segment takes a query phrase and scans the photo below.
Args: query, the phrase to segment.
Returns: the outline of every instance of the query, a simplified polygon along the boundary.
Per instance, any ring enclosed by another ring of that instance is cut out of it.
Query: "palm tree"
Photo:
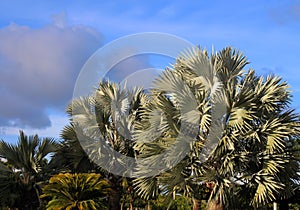
[[[15,206],[20,200],[22,196],[22,190],[19,179],[19,174],[14,172],[5,162],[0,162],[0,190],[1,188],[0,195],[0,207],[4,208],[11,207]]]
[[[50,178],[49,182],[43,189],[43,193],[41,196],[41,198],[49,200],[46,209],[49,210],[57,210],[70,209],[74,210],[95,209],[93,210],[102,209],[107,209],[107,195],[109,190],[109,186],[108,182],[103,179],[100,174],[90,173],[84,173],[74,174],[67,173],[55,175]]]
[[[57,145],[53,139],[48,138],[40,139],[37,135],[28,137],[20,130],[20,136],[17,145],[13,145],[1,140],[0,143],[0,158],[4,160],[5,164],[1,163],[0,172],[1,183],[0,200],[7,197],[7,190],[17,189],[15,194],[9,194],[13,197],[10,203],[12,208],[25,209],[35,209],[40,206],[39,196],[40,190],[38,182],[43,181],[45,173],[47,169],[47,161],[46,156],[56,151]]]
[[[152,162],[148,165],[155,165],[157,155],[173,145],[175,150],[168,151],[160,161],[166,161],[165,165],[167,166],[170,160],[174,161],[174,157],[181,157],[181,161],[168,171],[152,178],[140,178],[135,180],[137,192],[148,200],[157,191],[154,183],[157,179],[162,192],[167,192],[170,196],[179,194],[193,198],[194,208],[198,206],[200,197],[198,191],[204,191],[203,184],[197,183],[195,177],[200,174],[199,167],[199,154],[208,135],[211,121],[211,111],[212,103],[219,104],[224,101],[224,97],[215,97],[216,93],[220,92],[220,83],[216,77],[212,72],[215,67],[208,59],[206,52],[195,51],[199,57],[189,63],[185,62],[184,57],[179,58],[173,68],[173,70],[169,68],[154,82],[154,89],[151,93],[152,100],[143,114],[143,120],[137,123],[137,129],[134,136],[136,143],[135,148],[138,150],[141,157],[154,157]],[[201,64],[200,69],[194,72],[187,72],[190,67],[195,67],[200,60]],[[192,146],[193,150],[189,151]],[[142,167],[140,170],[145,171]]]
[[[71,124],[64,127],[61,134],[61,139],[64,139],[60,143],[57,151],[54,155],[49,164],[50,169],[56,173],[63,173],[67,172],[76,173],[86,173],[93,172],[102,173],[101,168],[96,165],[98,164],[93,163],[80,144],[80,142],[77,137],[74,127],[71,122]]]
[[[103,81],[95,91],[94,95],[84,98],[80,98],[73,100],[67,110],[70,116],[70,125],[63,130],[62,136],[64,139],[63,144],[68,145],[76,145],[76,153],[73,146],[69,147],[69,153],[67,150],[63,151],[63,157],[69,158],[69,162],[74,164],[73,158],[77,164],[82,166],[81,162],[88,163],[84,165],[94,165],[86,169],[100,171],[102,175],[110,184],[111,190],[109,194],[109,209],[114,210],[120,209],[120,201],[124,189],[122,184],[125,178],[120,174],[111,173],[108,169],[111,167],[112,169],[117,168],[112,165],[116,163],[115,158],[110,154],[105,153],[106,149],[110,148],[122,154],[133,158],[135,154],[133,147],[133,142],[131,139],[131,131],[135,122],[139,120],[140,109],[147,99],[145,94],[142,89],[125,90],[126,88],[111,82]],[[104,169],[101,164],[99,168],[93,163],[100,163],[104,157],[105,163],[110,164]],[[126,183],[131,184],[130,178],[126,178]],[[127,167],[120,166],[124,169]],[[129,185],[128,188],[132,189]],[[134,201],[130,199],[132,203]]]
[[[136,180],[136,188],[139,194],[148,199],[157,190],[154,181],[158,180],[158,186],[165,192],[171,195],[178,193],[194,198],[194,210],[198,207],[197,195],[204,183],[211,191],[209,201],[209,209],[240,208],[239,203],[237,199],[247,192],[248,196],[245,197],[247,204],[257,207],[278,200],[290,197],[293,192],[294,181],[299,179],[297,172],[299,168],[292,145],[299,134],[299,115],[289,108],[291,97],[287,84],[278,77],[271,75],[266,78],[256,76],[254,70],[243,70],[248,63],[245,57],[239,52],[231,48],[227,48],[210,56],[206,51],[197,47],[179,57],[173,67],[169,68],[156,80],[151,102],[148,109],[144,109],[143,118],[137,125],[139,129],[134,136],[136,143],[135,148],[140,151],[139,155],[143,157],[153,157],[150,165],[156,162],[157,154],[174,145],[177,150],[169,153],[179,157],[181,152],[178,148],[185,149],[190,145],[190,150],[175,167],[150,179],[143,177]],[[192,135],[188,132],[181,139],[181,126],[193,128],[193,122],[198,122],[197,133]],[[217,139],[216,143],[210,145],[212,150],[206,150],[213,139]],[[217,105],[224,103],[225,109]],[[159,131],[159,135],[152,134]],[[203,154],[207,156],[203,159]],[[169,160],[170,156],[165,159]]]
[[[271,75],[265,78],[264,76],[257,77],[253,69],[243,74],[241,68],[235,68],[240,65],[237,58],[242,58],[242,55],[228,48],[219,53],[216,57],[217,62],[223,63],[223,67],[217,69],[226,92],[227,109],[224,133],[215,149],[211,155],[210,166],[217,163],[217,168],[210,168],[209,170],[217,171],[215,180],[221,180],[216,182],[211,198],[217,200],[224,205],[228,196],[226,191],[233,188],[232,186],[242,185],[242,188],[247,191],[250,196],[250,205],[257,207],[278,200],[290,197],[293,191],[293,180],[299,180],[298,171],[299,167],[296,161],[292,146],[295,142],[296,138],[299,134],[299,115],[289,108],[291,97],[287,83],[277,76]]]

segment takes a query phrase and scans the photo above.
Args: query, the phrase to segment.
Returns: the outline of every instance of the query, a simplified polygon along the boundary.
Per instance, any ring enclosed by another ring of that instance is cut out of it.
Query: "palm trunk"
[[[133,205],[131,201],[130,204],[130,208],[128,209],[133,210]]]
[[[273,202],[273,210],[278,210],[278,204],[275,202]]]
[[[279,202],[279,210],[285,210],[289,209],[288,200],[283,200]]]
[[[134,200],[133,196],[130,196],[130,208],[128,209],[133,210],[133,204]]]
[[[119,190],[114,190],[110,193],[109,198],[109,210],[120,210],[121,208],[120,203],[121,195]]]
[[[200,202],[198,199],[194,198],[193,199],[193,210],[199,210],[199,206]]]
[[[40,197],[40,192],[37,186],[35,184],[33,187],[36,193],[38,201],[39,206],[41,206],[42,203]]]
[[[145,209],[146,210],[151,210],[150,200],[149,202],[148,200],[147,205]]]
[[[223,205],[220,203],[216,201],[211,201],[207,209],[208,210],[223,210]]]
[[[207,210],[223,210],[224,208],[221,202],[218,201],[220,201],[220,197],[219,199],[210,201],[210,204],[209,202]],[[211,194],[215,186],[215,182],[206,182],[206,187],[211,190]]]
[[[39,208],[41,203],[40,204],[39,194],[34,186],[32,186],[28,188],[30,189],[26,189],[23,194],[21,200],[21,202],[16,204],[15,207],[16,209],[21,210],[32,210],[37,209]]]

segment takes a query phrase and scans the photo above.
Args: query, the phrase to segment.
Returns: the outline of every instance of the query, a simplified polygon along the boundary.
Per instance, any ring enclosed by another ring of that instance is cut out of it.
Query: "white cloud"
[[[0,110],[0,126],[12,126],[20,128],[44,128],[51,125],[48,110],[53,110],[62,111],[65,107],[71,98],[75,81],[82,66],[89,57],[102,43],[102,35],[97,31],[90,27],[81,25],[73,26],[68,26],[65,20],[64,14],[54,17],[54,23],[40,28],[33,28],[12,23],[8,26],[0,29],[0,93],[1,97]]]

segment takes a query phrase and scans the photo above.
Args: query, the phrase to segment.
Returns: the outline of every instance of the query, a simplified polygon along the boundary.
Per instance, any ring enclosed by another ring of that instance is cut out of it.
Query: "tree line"
[[[36,136],[26,136],[21,130],[18,143],[14,145],[1,140],[0,145],[0,204],[3,209],[107,209],[113,210],[128,209],[211,209],[271,209],[274,202],[278,204],[280,209],[299,209],[299,151],[299,137],[300,121],[299,114],[290,107],[292,97],[288,84],[276,75],[260,76],[252,69],[245,69],[249,62],[241,52],[228,47],[218,52],[209,53],[198,46],[181,54],[172,66],[168,67],[155,80],[151,89],[136,88],[128,89],[124,85],[102,80],[91,96],[74,99],[66,109],[71,122],[61,130],[61,141]],[[127,157],[131,160],[140,160],[132,164],[121,157]],[[129,177],[129,171],[135,175]]]

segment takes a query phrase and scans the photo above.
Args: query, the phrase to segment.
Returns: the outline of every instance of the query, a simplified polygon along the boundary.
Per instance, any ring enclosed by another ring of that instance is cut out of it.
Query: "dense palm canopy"
[[[50,178],[49,182],[43,189],[43,194],[41,197],[44,199],[48,199],[49,201],[46,207],[47,210],[76,210],[95,209],[93,210],[102,209],[106,209],[107,195],[109,190],[109,186],[108,182],[103,179],[100,174],[90,173],[84,173],[74,174],[66,173],[56,175]]]
[[[292,195],[297,184],[299,168],[295,151],[296,140],[299,134],[299,116],[289,106],[291,95],[286,82],[276,76],[258,77],[253,69],[246,70],[247,60],[240,52],[228,47],[219,52],[209,55],[207,51],[197,47],[181,55],[173,66],[165,70],[154,82],[153,87],[147,94],[140,89],[129,90],[111,82],[103,81],[91,96],[74,100],[68,108],[72,123],[64,129],[62,134],[67,151],[62,152],[74,166],[91,166],[82,170],[99,170],[110,181],[112,189],[111,198],[113,203],[120,202],[122,194],[130,191],[131,200],[137,195],[147,200],[155,199],[162,194],[170,201],[179,195],[193,199],[195,210],[199,204],[199,200],[208,199],[210,208],[235,208],[266,205],[271,202],[286,199]],[[126,156],[148,159],[138,166],[136,173],[139,177],[133,179],[107,172],[120,166],[117,158],[106,150],[110,147]],[[93,161],[101,166],[104,162],[108,163],[104,168],[93,165]],[[124,180],[127,184],[124,190]]]
[[[57,149],[57,145],[53,139],[48,138],[40,139],[37,135],[28,137],[20,130],[20,136],[17,145],[10,144],[4,141],[0,141],[0,158],[4,161],[0,163],[0,198],[1,204],[22,209],[35,209],[40,205],[39,198],[38,199],[40,188],[39,190],[38,182],[43,181],[46,177],[44,176],[47,170],[47,165],[48,167],[46,156],[56,151]]]
[[[152,88],[146,91],[140,88],[128,89],[124,86],[107,81],[101,81],[91,96],[74,99],[67,109],[71,123],[63,128],[61,136],[63,140],[58,145],[51,139],[40,139],[36,136],[26,137],[22,131],[17,146],[0,141],[0,201],[2,205],[22,209],[33,209],[39,206],[39,181],[47,180],[50,175],[61,173],[52,177],[44,190],[43,201],[48,202],[47,209],[95,209],[104,208],[105,201],[109,210],[118,210],[122,208],[137,206],[143,207],[152,205],[158,209],[185,207],[192,205],[195,210],[206,204],[209,209],[248,209],[266,206],[273,202],[296,202],[299,192],[299,145],[300,117],[290,108],[291,96],[287,83],[275,75],[258,76],[253,69],[246,69],[248,62],[242,53],[229,47],[210,54],[206,50],[196,47],[185,52],[154,81]],[[56,151],[50,163],[47,163],[46,155]],[[142,161],[128,162],[126,158],[120,158],[120,154],[131,159]],[[207,200],[201,204],[200,200]]]
[[[152,156],[183,139],[178,138],[180,128],[184,120],[181,110],[188,105],[182,103],[193,101],[190,99],[183,101],[183,97],[187,98],[179,81],[184,81],[189,90],[185,93],[193,93],[196,103],[196,108],[194,113],[199,119],[199,129],[197,134],[190,143],[191,151],[178,165],[166,172],[152,178],[140,178],[136,180],[136,188],[141,196],[149,199],[157,190],[157,186],[161,186],[162,190],[172,195],[179,193],[196,198],[205,183],[211,190],[210,198],[211,208],[240,208],[239,197],[247,198],[247,205],[259,206],[291,196],[298,177],[299,168],[294,151],[295,138],[299,136],[299,117],[289,106],[291,95],[286,83],[276,76],[260,77],[255,74],[254,70],[244,70],[248,62],[241,53],[230,48],[226,48],[220,52],[211,55],[197,47],[178,58],[175,64],[158,78],[154,83],[157,88],[153,91],[151,103],[144,113],[144,121],[140,121],[140,129],[135,136],[136,148],[141,150],[141,156]],[[205,147],[216,133],[214,125],[220,123],[217,127],[222,128],[218,140],[209,153],[204,152]],[[213,119],[214,113],[220,111],[216,108],[216,97],[219,102],[223,101],[227,107],[219,119]],[[155,140],[151,139],[148,132],[155,129],[161,131]],[[203,153],[207,156],[204,160]],[[158,129],[153,127],[159,125]],[[156,182],[160,184],[152,184]]]

